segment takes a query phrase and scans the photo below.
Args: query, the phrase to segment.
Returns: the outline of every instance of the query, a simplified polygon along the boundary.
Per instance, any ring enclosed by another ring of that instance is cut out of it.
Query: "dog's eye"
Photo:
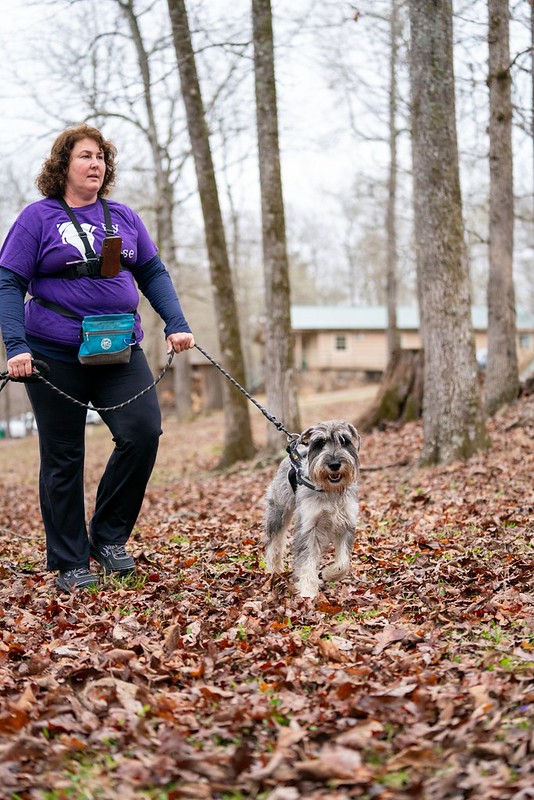
[[[324,448],[326,441],[325,443],[325,439],[321,438],[314,440],[314,447],[318,448],[316,449],[320,449]]]
[[[350,445],[351,441],[350,437],[346,436],[342,436],[341,439],[342,446],[347,447]]]

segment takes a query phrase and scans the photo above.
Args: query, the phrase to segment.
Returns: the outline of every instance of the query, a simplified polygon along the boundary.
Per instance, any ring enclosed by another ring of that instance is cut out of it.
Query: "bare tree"
[[[452,0],[409,0],[411,35],[410,61],[415,228],[421,327],[424,350],[423,463],[446,463],[466,458],[489,445],[481,405],[471,315],[470,289],[465,250],[458,159],[452,45]]]
[[[388,361],[400,348],[400,336],[397,325],[397,304],[398,300],[397,289],[397,220],[396,209],[398,165],[397,140],[398,135],[397,124],[397,68],[399,44],[399,13],[398,0],[391,0],[389,74],[389,95],[388,122],[389,134],[388,138],[389,152],[388,198],[386,216],[387,254],[386,292],[388,313],[387,330],[387,347]]]
[[[171,275],[177,275],[177,267],[174,226],[175,193],[172,175],[172,161],[169,154],[167,143],[163,141],[159,130],[154,98],[150,59],[141,30],[139,16],[134,0],[115,0],[127,21],[135,49],[143,91],[142,95],[146,113],[146,123],[143,130],[150,147],[154,169],[155,195],[155,211],[157,238],[160,254]],[[184,420],[192,417],[191,368],[188,353],[183,353],[173,364],[175,408],[178,419]],[[161,326],[154,313],[147,315],[148,307],[143,315],[151,321],[152,334],[151,339],[154,343]],[[160,352],[152,345],[149,360],[154,368]],[[171,131],[173,119],[171,115]]]
[[[206,120],[185,4],[184,0],[167,0],[183,98],[185,106],[203,216],[211,279],[213,288],[220,346],[226,368],[240,384],[244,384],[245,376],[237,309],[233,289],[224,228]],[[223,451],[219,463],[221,467],[228,466],[238,460],[250,458],[254,453],[249,416],[246,398],[224,381],[224,403],[225,423]]]
[[[488,0],[489,18],[488,42],[489,48],[489,74],[488,78],[490,101],[489,137],[490,141],[490,191],[488,313],[488,359],[485,386],[485,402],[488,413],[493,414],[504,404],[513,401],[518,395],[519,381],[516,345],[516,315],[513,276],[513,240],[514,218],[512,135],[512,108],[509,41],[509,0]]]
[[[530,131],[532,142],[531,142],[533,150],[533,164],[534,162],[534,0],[529,0],[530,4],[530,44],[531,50],[530,65],[531,93],[530,102],[531,106],[530,111]],[[533,187],[533,201],[534,199],[534,185]],[[534,178],[534,170],[533,172],[533,180]]]
[[[2,415],[5,420],[6,424],[2,434],[7,438],[10,438],[10,426],[9,422],[11,415],[11,406],[10,383],[8,380],[0,393],[0,401],[2,401],[0,407],[0,415]],[[0,330],[0,371],[4,372],[7,366],[6,362],[4,344]]]
[[[262,216],[263,251],[266,295],[267,328],[266,335],[266,388],[268,405],[277,417],[292,431],[300,431],[294,363],[294,346],[290,315],[290,288],[280,161],[271,4],[269,0],[252,0],[252,7],[257,125]],[[269,426],[267,443],[270,450],[276,450],[279,446],[279,436],[275,426]]]

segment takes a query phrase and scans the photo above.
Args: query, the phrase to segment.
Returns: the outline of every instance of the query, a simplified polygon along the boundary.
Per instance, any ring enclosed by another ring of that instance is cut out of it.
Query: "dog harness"
[[[288,480],[294,493],[296,493],[298,485],[303,485],[312,490],[318,492],[323,492],[323,489],[317,487],[302,475],[302,460],[297,448],[298,440],[293,438],[286,449],[288,453],[291,464],[288,474]]]

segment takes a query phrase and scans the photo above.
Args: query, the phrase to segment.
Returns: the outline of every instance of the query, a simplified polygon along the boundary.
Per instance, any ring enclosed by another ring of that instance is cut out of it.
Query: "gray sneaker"
[[[126,575],[135,573],[135,562],[132,556],[127,553],[124,544],[109,544],[97,545],[90,541],[90,555],[101,564],[106,573],[115,573],[119,575]]]
[[[98,576],[90,572],[90,569],[84,567],[64,571],[60,571],[56,580],[56,587],[61,591],[66,592],[70,592],[76,589],[87,588],[92,587],[96,589],[99,582]]]

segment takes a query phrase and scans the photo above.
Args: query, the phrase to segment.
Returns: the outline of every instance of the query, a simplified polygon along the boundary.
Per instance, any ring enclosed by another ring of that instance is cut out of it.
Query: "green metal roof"
[[[296,331],[317,330],[385,330],[387,326],[387,306],[356,307],[342,306],[307,306],[293,305],[291,309],[291,321],[292,329]],[[418,330],[420,325],[418,308],[414,306],[399,306],[397,310],[397,325],[400,330]],[[472,322],[475,330],[487,330],[487,308],[483,306],[472,306]],[[517,330],[534,330],[534,314],[524,311],[517,311]]]

